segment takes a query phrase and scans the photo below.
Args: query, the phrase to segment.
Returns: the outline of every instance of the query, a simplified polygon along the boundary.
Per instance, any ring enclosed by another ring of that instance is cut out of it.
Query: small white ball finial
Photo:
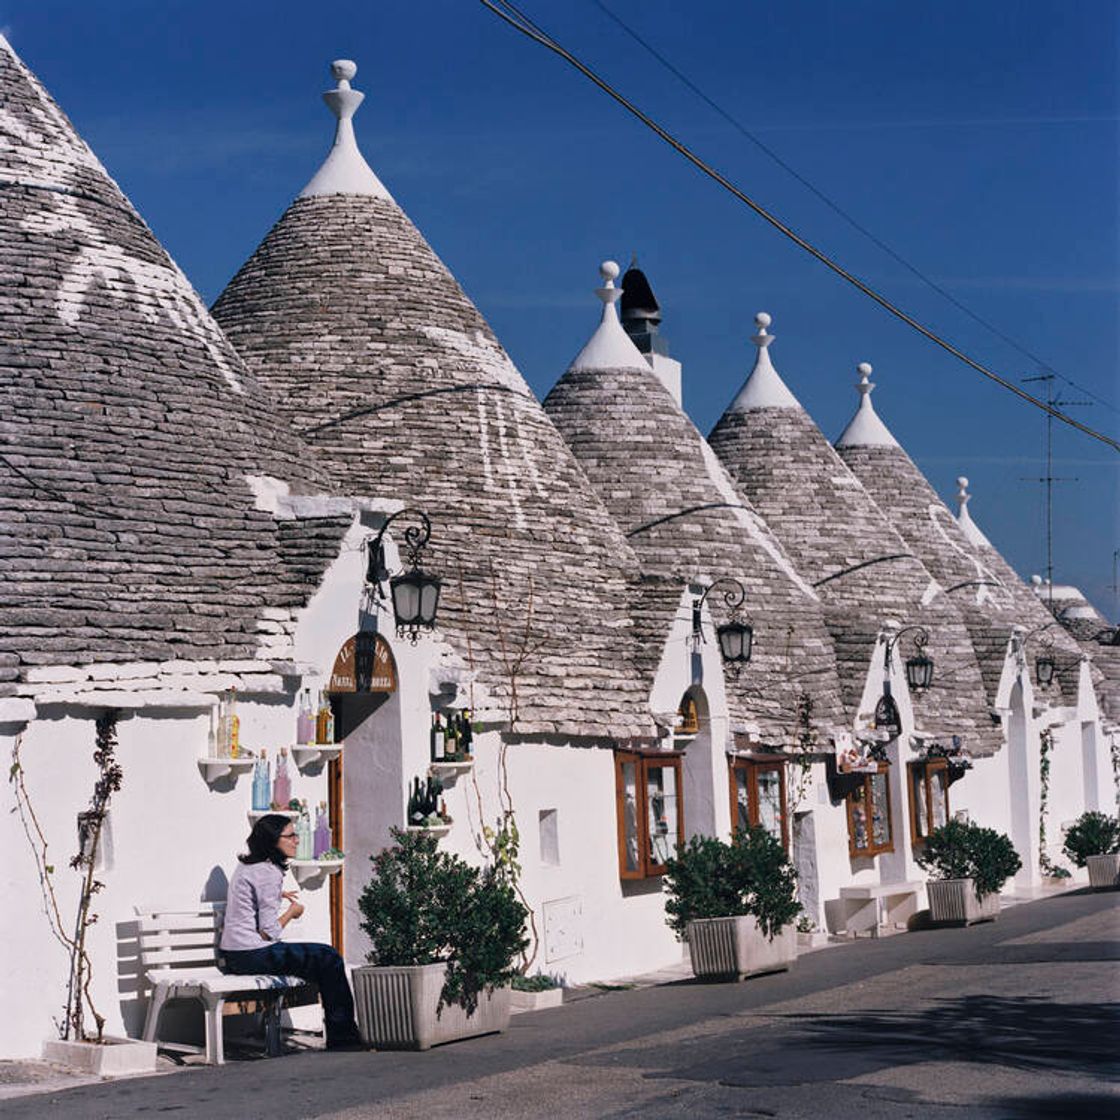
[[[1033,586],[1037,588],[1041,586],[1043,582],[1041,576],[1037,574],[1033,574],[1030,578]]]
[[[963,476],[959,476],[956,481],[959,488],[963,490],[967,489],[969,485],[969,481],[967,477]]]
[[[867,362],[860,362],[857,368],[857,372],[863,377],[870,377],[873,372],[873,368],[871,364]]]
[[[620,267],[617,262],[610,260],[605,260],[600,264],[599,269],[600,275],[605,283],[610,284],[617,278],[620,272]]]
[[[357,70],[357,64],[351,60],[345,59],[340,59],[331,62],[331,75],[337,81],[344,81],[349,82],[355,77]]]
[[[764,311],[759,311],[755,317],[755,323],[761,330],[765,331],[772,323],[772,318],[770,314]]]

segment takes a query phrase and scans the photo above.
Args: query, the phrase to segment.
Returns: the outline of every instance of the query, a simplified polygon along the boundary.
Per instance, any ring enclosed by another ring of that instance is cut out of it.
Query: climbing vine
[[[788,801],[788,813],[792,819],[803,800],[811,784],[813,755],[818,743],[818,734],[812,723],[812,716],[814,701],[809,693],[803,691],[798,698],[797,733],[798,753],[795,759],[797,771],[791,784],[792,788]]]
[[[1064,878],[1071,874],[1068,870],[1052,862],[1047,851],[1046,821],[1050,781],[1051,763],[1051,755],[1054,745],[1053,729],[1048,727],[1040,732],[1040,781],[1039,836],[1039,867],[1043,874],[1053,877]]]

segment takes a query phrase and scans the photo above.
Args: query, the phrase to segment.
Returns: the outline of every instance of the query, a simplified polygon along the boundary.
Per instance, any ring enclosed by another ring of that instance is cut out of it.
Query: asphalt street
[[[469,1040],[421,1053],[306,1053],[179,1070],[169,1075],[94,1085],[0,1102],[4,1119],[100,1120],[167,1115],[214,1120],[277,1118],[424,1120],[521,1117],[661,1118],[666,1117],[888,1118],[1011,1120],[1120,1117],[1120,894],[1082,891],[1010,908],[995,922],[964,929],[930,930],[848,944],[802,956],[792,971],[733,984],[681,982],[583,999],[552,1010],[516,1016],[507,1034]]]

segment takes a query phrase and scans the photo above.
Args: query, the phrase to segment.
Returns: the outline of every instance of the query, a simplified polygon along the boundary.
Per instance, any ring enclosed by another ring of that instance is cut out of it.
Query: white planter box
[[[563,1003],[563,988],[554,988],[533,992],[528,992],[511,989],[510,996],[511,1008],[512,1012],[533,1011],[559,1006]]]
[[[936,924],[947,924],[968,925],[979,921],[994,920],[998,917],[1000,905],[998,892],[985,895],[982,900],[977,898],[972,878],[953,880],[930,880],[926,885],[932,921]]]
[[[797,957],[797,933],[792,924],[786,926],[771,940],[761,930],[753,916],[736,916],[692,921],[688,924],[687,934],[693,971],[698,978],[717,980],[741,980],[748,976],[768,972],[787,970]]]
[[[1116,854],[1099,854],[1086,857],[1086,865],[1088,870],[1090,886],[1095,890],[1110,889],[1120,885],[1120,853]]]
[[[480,993],[477,1009],[470,1015],[458,1004],[446,1005],[436,1014],[447,968],[443,963],[429,965],[392,967],[364,966],[353,969],[352,979],[358,1022],[363,1040],[378,1049],[427,1049],[431,1046],[478,1035],[503,1031],[508,1027],[510,1015],[510,991],[508,987]]]
[[[157,1043],[125,1038],[107,1037],[102,1043],[79,1041],[48,1040],[43,1043],[42,1054],[43,1059],[79,1071],[105,1077],[151,1072],[155,1071],[157,1060]]]

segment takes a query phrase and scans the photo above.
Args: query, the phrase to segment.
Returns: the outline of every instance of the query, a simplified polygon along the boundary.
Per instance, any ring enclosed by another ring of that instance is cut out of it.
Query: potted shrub
[[[509,983],[518,972],[513,963],[527,945],[524,927],[527,911],[498,870],[473,868],[460,858],[438,850],[438,840],[430,834],[393,829],[394,845],[371,857],[373,876],[359,898],[362,928],[373,942],[368,965],[354,969],[353,984],[359,1024],[365,1042],[382,1049],[423,1049],[452,1040],[504,1030],[509,1024]]]
[[[800,909],[795,897],[797,878],[781,843],[760,827],[737,832],[730,845],[712,837],[693,836],[668,862],[665,876],[667,921],[679,938],[689,942],[693,972],[698,978],[716,980],[740,980],[753,974],[788,969],[797,954],[795,921]]]
[[[559,978],[548,974],[541,973],[530,976],[518,975],[512,979],[511,1004],[513,1011],[533,1011],[563,1005],[563,988]]]
[[[1120,885],[1120,819],[1101,812],[1089,811],[1082,814],[1068,830],[1063,843],[1063,851],[1077,866],[1088,868],[1090,884],[1093,889],[1108,889]]]
[[[921,851],[916,856],[916,863],[934,876],[927,886],[932,922],[939,924],[967,925],[977,921],[994,920],[999,914],[999,892],[1006,880],[1021,868],[1021,859],[1006,835],[970,822],[951,821],[930,832]]]

